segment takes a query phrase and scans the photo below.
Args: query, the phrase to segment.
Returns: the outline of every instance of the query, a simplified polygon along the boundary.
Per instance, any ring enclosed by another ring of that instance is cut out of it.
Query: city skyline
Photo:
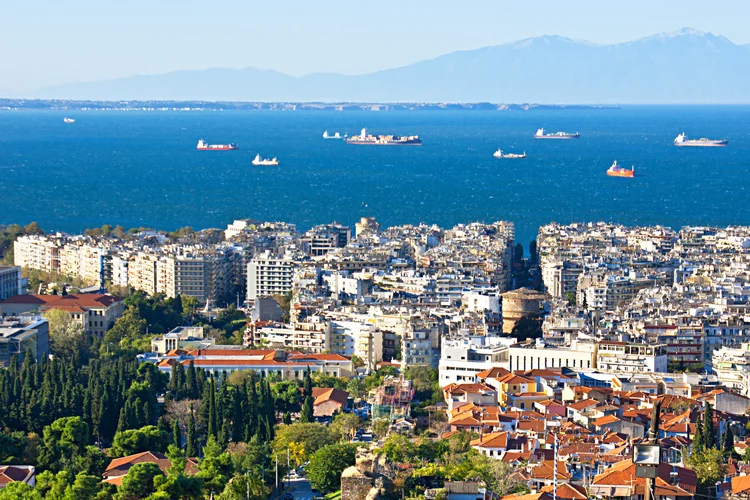
[[[6,93],[23,92],[65,83],[104,80],[142,74],[156,74],[179,70],[258,67],[297,76],[318,72],[331,72],[352,75],[398,67],[456,51],[492,46],[547,34],[564,36],[597,44],[613,44],[689,27],[723,36],[740,45],[750,43],[750,39],[740,20],[750,15],[750,6],[734,2],[735,16],[724,16],[725,11],[706,11],[693,1],[683,2],[678,11],[668,5],[631,2],[627,9],[585,1],[574,8],[555,2],[539,2],[529,5],[481,1],[459,6],[446,2],[412,2],[406,5],[385,2],[376,9],[356,3],[296,4],[292,6],[248,5],[228,0],[209,12],[196,2],[181,3],[179,11],[170,2],[153,5],[138,1],[123,7],[99,5],[85,0],[64,7],[49,4],[43,13],[21,4],[6,7],[7,19],[13,20],[0,35],[0,44],[14,48],[6,54],[0,90]],[[429,7],[430,23],[422,22]],[[648,10],[648,19],[641,15]]]

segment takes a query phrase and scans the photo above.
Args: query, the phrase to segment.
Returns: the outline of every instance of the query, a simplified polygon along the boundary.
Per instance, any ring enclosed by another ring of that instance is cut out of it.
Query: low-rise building
[[[204,338],[205,330],[204,326],[180,326],[161,336],[155,337],[151,342],[151,346],[152,352],[164,355],[170,351],[180,349],[184,350],[207,349],[214,345],[214,339],[208,339]]]
[[[666,346],[662,345],[639,344],[610,341],[601,341],[598,346],[596,367],[601,370],[621,372],[667,372],[667,361]]]
[[[36,311],[43,313],[49,310],[62,310],[68,312],[74,320],[80,323],[86,334],[99,338],[103,338],[106,332],[124,312],[124,303],[121,298],[106,294],[84,294],[46,295],[28,294],[11,297],[0,304],[3,315],[16,316],[25,313]]]
[[[0,300],[4,300],[15,295],[18,295],[22,293],[22,287],[21,266],[0,266]]]
[[[0,366],[7,367],[12,357],[16,357],[20,365],[28,352],[34,357],[37,363],[49,355],[49,325],[46,319],[39,316],[22,316],[20,317],[7,317],[0,320]]]

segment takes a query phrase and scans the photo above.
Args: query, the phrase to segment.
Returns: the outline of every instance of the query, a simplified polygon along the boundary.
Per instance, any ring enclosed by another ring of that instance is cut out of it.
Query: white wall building
[[[667,354],[665,345],[657,345],[635,344],[623,342],[601,341],[598,345],[596,369],[619,372],[667,372]]]
[[[256,256],[248,263],[247,280],[247,300],[251,301],[261,296],[274,295],[282,295],[287,293],[292,290],[293,282],[294,263],[290,258],[284,257],[273,257],[268,252]]]
[[[596,368],[596,344],[591,342],[575,342],[568,348],[547,346],[542,343],[530,344],[525,346],[517,345],[511,346],[509,350],[509,371],[567,367],[572,369],[581,368]]]
[[[476,374],[493,367],[501,367],[507,369],[509,362],[509,350],[508,343],[514,339],[505,339],[498,337],[463,337],[458,339],[444,340],[441,347],[441,355],[439,363],[439,382],[441,387],[455,383],[477,383]]]

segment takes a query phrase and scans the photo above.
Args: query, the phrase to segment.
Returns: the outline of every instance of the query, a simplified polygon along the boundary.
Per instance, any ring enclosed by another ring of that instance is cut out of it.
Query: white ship
[[[496,158],[513,159],[521,159],[526,158],[526,153],[521,154],[511,153],[503,153],[501,149],[499,149],[492,155]]]
[[[687,146],[700,147],[722,147],[728,145],[728,140],[714,140],[703,138],[696,140],[688,139],[685,133],[680,133],[674,140],[674,145],[683,147]]]
[[[279,163],[276,157],[275,157],[271,159],[263,159],[260,155],[256,155],[256,157],[252,160],[252,164],[258,166],[277,166]]]
[[[75,119],[70,118],[66,117],[64,119],[64,123],[69,124],[75,123]]]
[[[324,139],[342,139],[342,137],[339,132],[336,132],[332,135],[329,134],[328,131],[324,131],[323,136]]]
[[[540,139],[577,139],[581,136],[578,132],[574,133],[558,132],[552,133],[548,133],[542,128],[537,130],[533,138]]]

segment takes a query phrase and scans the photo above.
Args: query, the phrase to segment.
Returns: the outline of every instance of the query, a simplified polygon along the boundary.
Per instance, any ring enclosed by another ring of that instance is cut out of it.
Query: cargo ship
[[[332,135],[329,134],[328,131],[324,131],[323,136],[324,139],[341,139],[342,137],[339,132],[336,132]]]
[[[344,141],[348,144],[375,145],[393,145],[418,146],[422,144],[422,140],[417,135],[411,136],[379,135],[377,136],[368,134],[366,129],[364,127],[359,135],[344,138]]]
[[[279,163],[276,157],[275,157],[271,159],[263,159],[260,155],[256,155],[256,157],[252,160],[252,164],[258,166],[277,166]]]
[[[577,139],[581,136],[578,132],[574,133],[559,132],[551,133],[546,133],[544,129],[540,127],[537,131],[534,136],[534,138],[539,139]]]
[[[499,149],[492,155],[496,158],[511,159],[521,159],[526,158],[526,153],[521,154],[509,153],[503,153],[501,149]]]
[[[674,145],[677,146],[686,147],[690,146],[695,147],[720,147],[727,146],[729,140],[712,140],[705,138],[694,140],[688,139],[685,133],[680,133],[674,140]]]
[[[607,171],[608,176],[619,177],[634,178],[634,166],[629,169],[624,168],[617,165],[616,159],[611,166]]]
[[[64,119],[64,123],[69,124],[75,123],[75,119],[70,118],[66,117]]]
[[[239,146],[235,144],[209,144],[207,143],[202,139],[198,141],[197,150],[201,150],[203,151],[207,150],[216,151],[235,150],[239,149]]]

